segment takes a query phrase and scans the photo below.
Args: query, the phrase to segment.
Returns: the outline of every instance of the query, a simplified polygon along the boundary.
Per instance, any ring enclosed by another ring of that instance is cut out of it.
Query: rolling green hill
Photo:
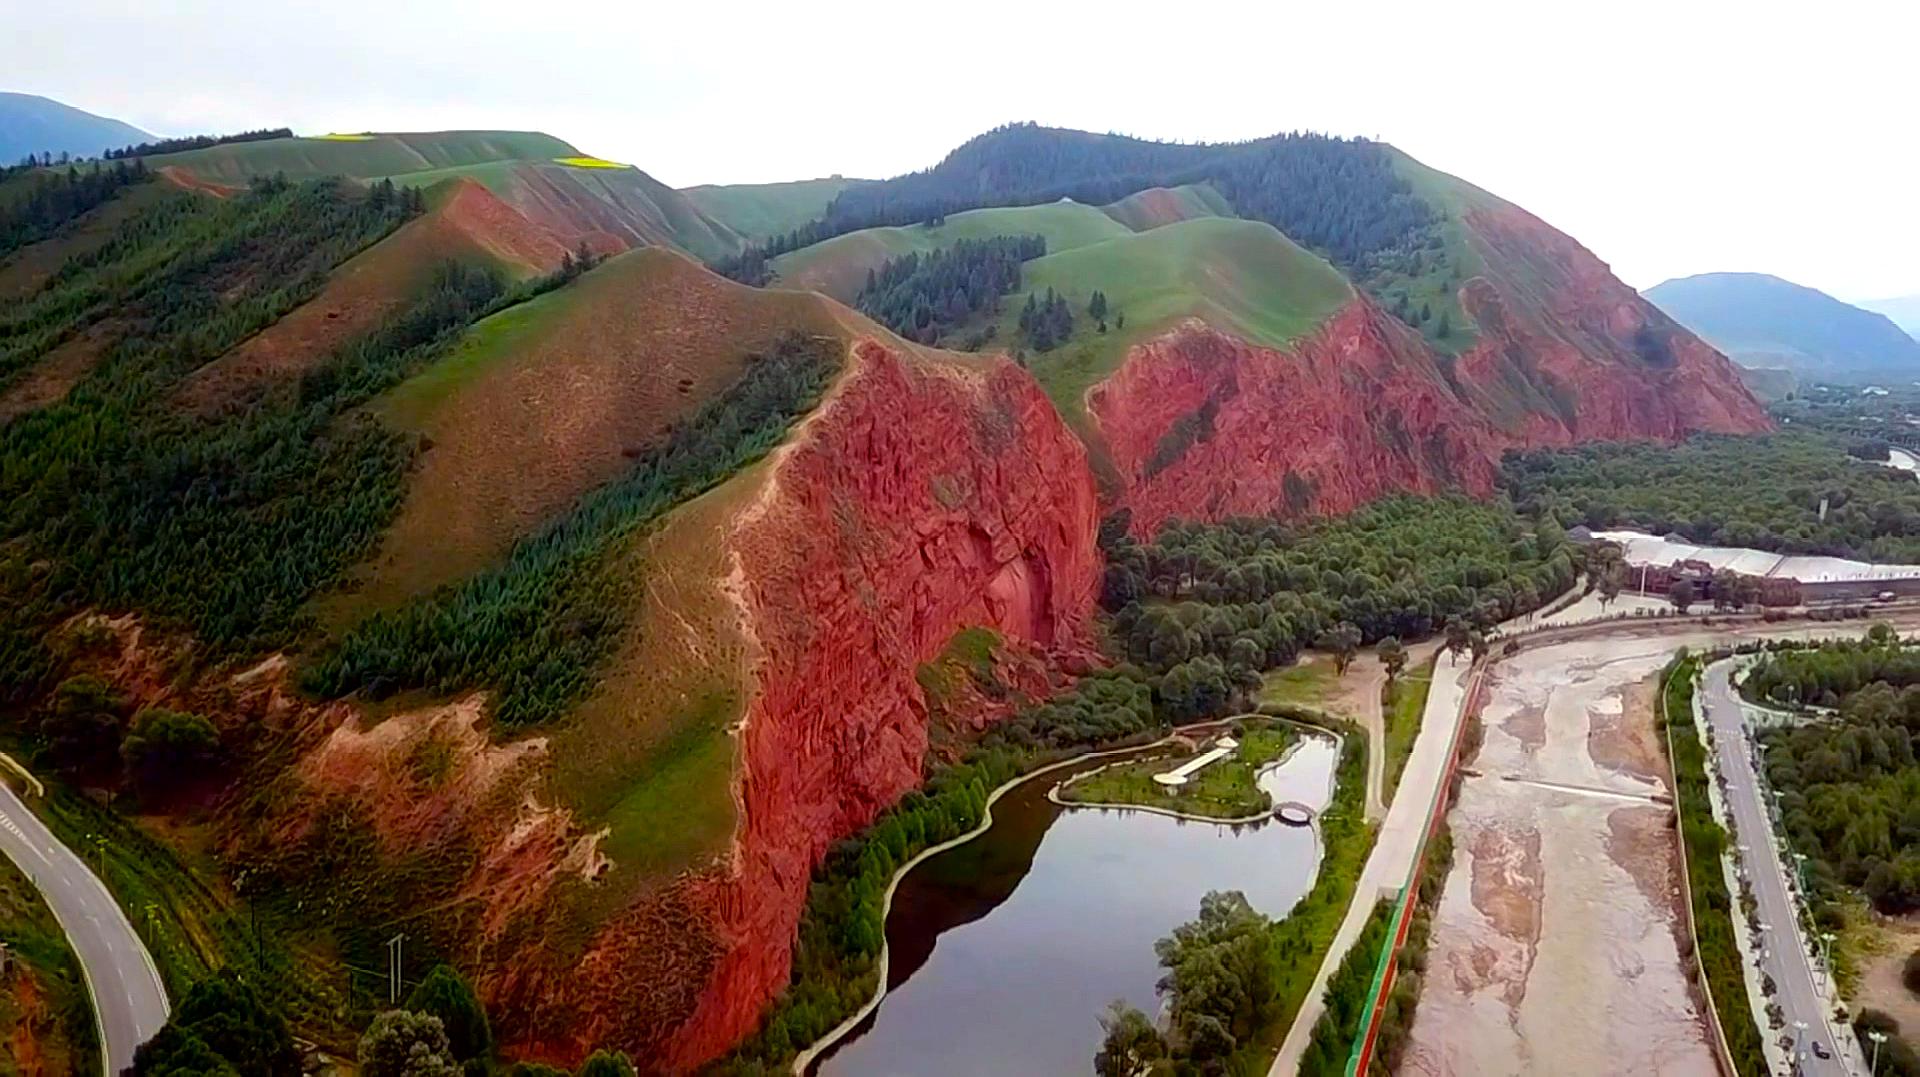
[[[334,174],[363,179],[507,160],[546,160],[579,154],[570,144],[548,135],[531,132],[483,131],[440,132],[300,137],[227,144],[146,158],[149,167],[177,166],[212,182],[240,185],[254,176],[283,173],[291,180]]]
[[[1043,294],[1049,287],[1066,297],[1075,314],[1075,333],[1069,341],[1045,353],[1028,355],[1029,366],[1064,415],[1077,424],[1082,421],[1084,393],[1118,366],[1129,346],[1189,317],[1255,344],[1281,348],[1313,329],[1354,297],[1353,288],[1334,267],[1264,223],[1221,217],[1202,217],[1047,255],[1026,265],[1022,292]],[[1124,316],[1124,325],[1101,334],[1085,310],[1094,289],[1106,294],[1110,309]],[[1007,301],[996,335],[1003,342],[1019,341],[1017,322],[1022,296]]]
[[[1098,208],[1064,200],[1044,205],[974,210],[947,217],[943,223],[867,229],[839,236],[777,258],[772,264],[781,286],[816,290],[850,303],[864,282],[867,271],[910,252],[928,253],[966,239],[975,240],[1004,235],[1039,234],[1047,240],[1049,252],[1066,251],[1130,234],[1126,226]]]
[[[1144,231],[1179,221],[1208,216],[1234,216],[1232,209],[1223,196],[1209,184],[1201,183],[1171,188],[1157,187],[1135,193],[1102,208],[1107,214],[1134,231]]]
[[[12,165],[30,154],[67,153],[76,156],[97,156],[109,149],[115,149],[149,140],[156,136],[124,122],[86,112],[45,97],[19,93],[0,93],[0,164]]]
[[[703,185],[681,189],[681,193],[701,212],[750,240],[757,240],[788,232],[822,215],[835,197],[854,181],[836,176],[818,179],[760,184]]]

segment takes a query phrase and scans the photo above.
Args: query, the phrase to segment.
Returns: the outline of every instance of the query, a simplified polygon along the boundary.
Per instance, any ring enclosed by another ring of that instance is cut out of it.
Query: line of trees
[[[197,135],[153,140],[106,151],[104,158],[114,160],[180,152],[225,144],[251,142],[294,137],[291,128],[279,127],[222,135]]]
[[[1022,262],[1046,255],[1046,240],[1039,235],[1017,235],[975,240],[962,239],[952,246],[923,255],[917,251],[887,261],[877,270],[870,270],[855,302],[856,307],[905,338],[925,344],[936,344],[941,337],[980,313],[998,313],[1000,298],[1019,288]]]

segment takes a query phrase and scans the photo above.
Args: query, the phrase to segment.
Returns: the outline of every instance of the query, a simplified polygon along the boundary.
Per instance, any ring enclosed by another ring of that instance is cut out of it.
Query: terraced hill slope
[[[592,159],[561,139],[537,132],[465,131],[459,132],[335,135],[241,142],[146,158],[150,166],[216,185],[242,186],[256,177],[283,175],[292,180],[334,175],[370,181],[388,179],[405,186],[429,186],[451,178],[475,180],[570,249],[582,242],[606,251],[653,243],[674,245],[707,259],[734,253],[745,240],[732,228],[704,215],[690,200],[635,167]]]

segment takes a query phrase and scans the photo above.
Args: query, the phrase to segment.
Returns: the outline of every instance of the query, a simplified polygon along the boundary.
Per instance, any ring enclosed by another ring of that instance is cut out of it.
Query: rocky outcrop
[[[766,1005],[787,983],[793,941],[813,871],[832,843],[861,829],[921,782],[929,745],[929,708],[914,674],[962,628],[987,625],[1013,645],[1071,655],[1082,651],[1100,574],[1095,493],[1083,451],[1031,377],[1010,362],[909,356],[869,339],[858,342],[839,386],[763,473],[754,474],[725,536],[732,594],[753,655],[749,701],[737,728],[736,800],[740,820],[728,861],[666,884],[603,923],[573,965],[541,984],[519,983],[505,1009],[515,1015],[507,1036],[519,1053],[574,1061],[589,1045],[618,1044],[670,1072],[684,1071],[723,1053],[755,1028]]]
[[[1256,347],[1193,321],[1135,348],[1121,370],[1089,392],[1087,406],[1124,487],[1121,497],[1136,534],[1149,535],[1171,517],[1214,519],[1279,511],[1294,514],[1343,512],[1388,492],[1461,487],[1483,495],[1492,489],[1499,444],[1483,421],[1454,395],[1417,334],[1364,299],[1357,299],[1287,351]]]

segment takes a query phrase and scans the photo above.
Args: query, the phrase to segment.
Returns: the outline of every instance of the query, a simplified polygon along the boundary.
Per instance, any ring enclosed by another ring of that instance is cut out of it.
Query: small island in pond
[[[1271,796],[1258,785],[1258,773],[1283,756],[1305,734],[1290,725],[1266,721],[1248,721],[1193,740],[1190,746],[1165,754],[1118,763],[1072,778],[1058,788],[1056,797],[1066,804],[1138,806],[1221,820],[1243,820],[1263,816],[1274,810]]]

